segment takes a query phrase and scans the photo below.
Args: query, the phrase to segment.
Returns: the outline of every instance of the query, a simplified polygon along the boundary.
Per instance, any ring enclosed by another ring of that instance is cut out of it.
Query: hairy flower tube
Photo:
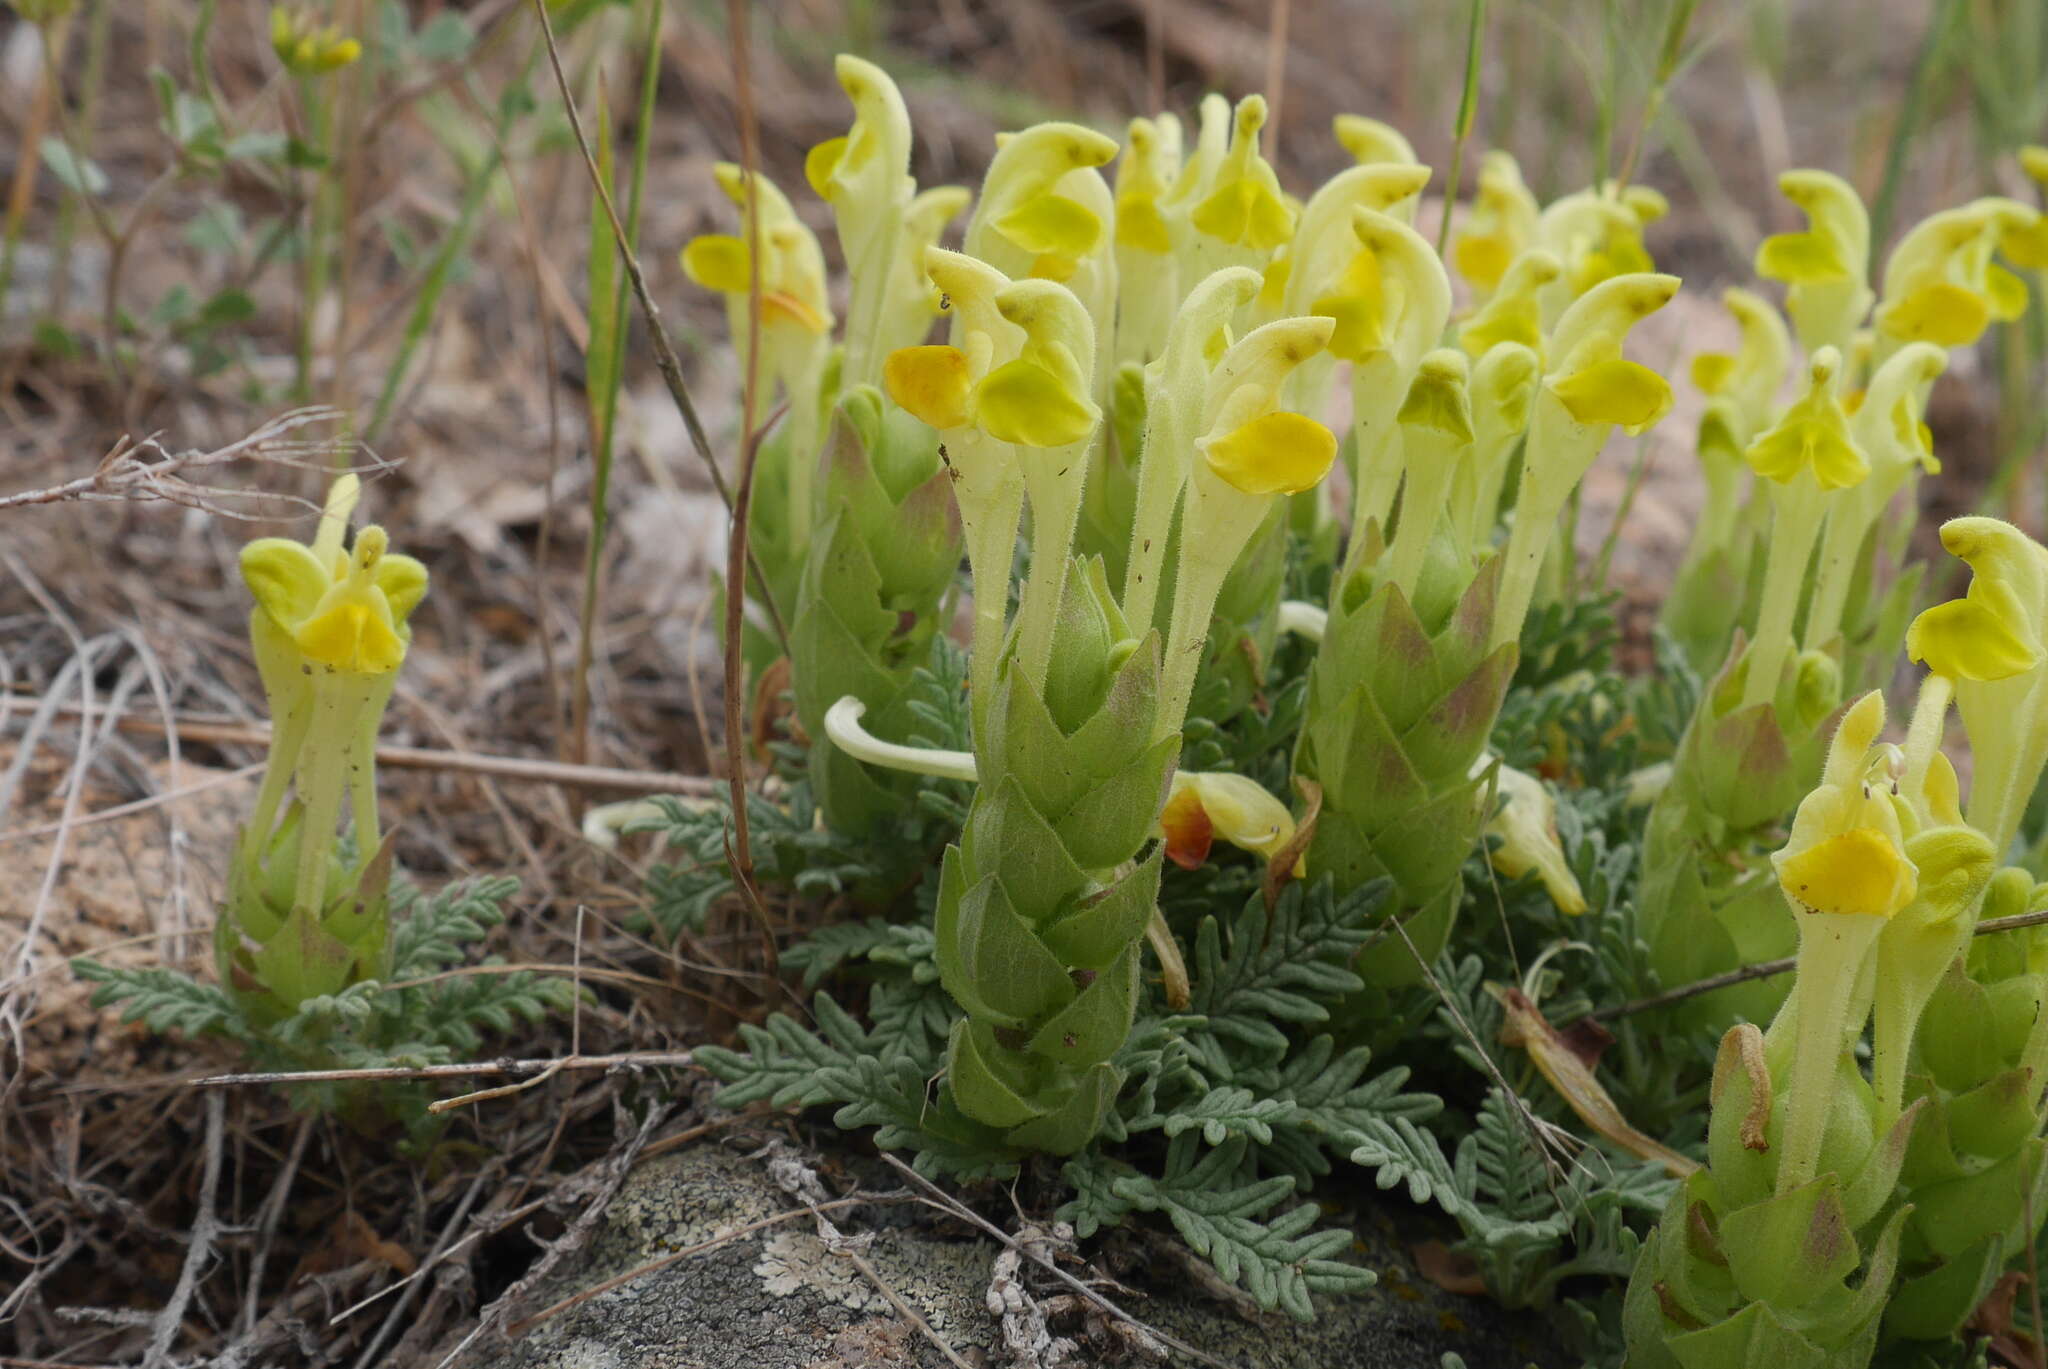
[[[1200,403],[1200,435],[1194,440],[1195,460],[1184,495],[1178,570],[1161,689],[1158,735],[1177,734],[1185,716],[1217,594],[1240,553],[1271,510],[1275,498],[1311,489],[1325,477],[1336,455],[1336,438],[1321,422],[1281,407],[1281,391],[1290,372],[1327,345],[1335,325],[1325,317],[1281,319],[1255,330],[1231,347],[1210,371]]]
[[[1848,356],[1855,332],[1868,314],[1875,297],[1868,284],[1870,247],[1868,217],[1858,194],[1843,179],[1824,171],[1794,168],[1779,175],[1779,190],[1808,218],[1807,230],[1770,236],[1760,246],[1755,259],[1756,274],[1787,285],[1787,309],[1802,347],[1811,355],[1828,346]]]
[[[1845,612],[1860,566],[1868,564],[1863,554],[1883,513],[1916,475],[1938,473],[1941,465],[1932,452],[1932,436],[1922,417],[1928,391],[1947,365],[1946,353],[1932,343],[1913,343],[1894,353],[1871,378],[1849,426],[1851,438],[1872,465],[1869,476],[1836,496],[1829,508],[1811,600],[1807,610],[1804,640],[1807,649],[1824,649],[1843,630]],[[1896,649],[1896,641],[1879,644],[1884,658],[1890,659]]]
[[[711,234],[692,239],[682,251],[681,264],[691,282],[723,295],[732,345],[744,364],[751,350],[751,292],[755,274],[750,243],[759,241],[760,333],[758,351],[761,380],[786,400],[788,441],[786,504],[793,546],[806,544],[812,522],[815,456],[826,397],[822,393],[834,321],[827,295],[823,254],[813,232],[800,220],[784,194],[764,177],[751,177],[735,163],[718,163],[713,172],[721,191],[741,210],[742,226],[739,235]]]
[[[1354,460],[1352,542],[1340,581],[1355,573],[1363,563],[1369,525],[1386,530],[1404,470],[1399,449],[1399,413],[1425,355],[1438,345],[1450,314],[1450,283],[1434,250],[1413,229],[1383,213],[1358,206],[1351,211],[1355,242],[1343,273],[1311,307],[1336,322],[1329,344],[1330,354],[1352,364]]]
[[[1776,424],[1751,442],[1744,455],[1755,474],[1771,482],[1774,517],[1756,635],[1749,652],[1742,707],[1751,707],[1777,698],[1785,662],[1795,649],[1794,623],[1813,547],[1837,493],[1860,484],[1870,473],[1870,462],[1854,439],[1840,395],[1841,356],[1830,347],[1812,357],[1807,392],[1787,409]]]
[[[997,309],[996,297],[1010,282],[1001,272],[971,257],[934,247],[926,251],[926,268],[935,286],[946,295],[952,317],[952,343],[898,349],[884,364],[884,382],[891,399],[938,431],[962,522],[973,587],[974,619],[971,670],[977,716],[992,693],[1004,635],[1011,568],[1024,498],[1024,475],[1009,446],[976,422],[980,385],[1000,367],[1017,356],[1024,334]]]
[[[383,529],[367,526],[345,547],[346,526],[361,489],[355,475],[335,481],[311,545],[280,538],[262,538],[243,549],[241,570],[255,600],[249,633],[274,724],[263,783],[235,850],[227,900],[215,933],[221,981],[260,1021],[279,1021],[306,1000],[379,975],[388,955],[385,891],[390,859],[376,817],[375,736],[410,640],[409,617],[427,590],[427,573],[416,559],[390,553]],[[337,829],[346,802],[352,819],[355,859],[344,864]]]
[[[1680,284],[1674,276],[1626,273],[1596,285],[1567,308],[1551,335],[1546,372],[1533,400],[1513,529],[1503,557],[1502,580],[1491,633],[1492,646],[1517,642],[1560,511],[1615,426],[1632,435],[1646,430],[1668,411],[1672,397],[1668,383],[1655,372],[1622,356],[1622,345],[1632,327],[1671,299]]]
[[[1707,397],[1694,445],[1705,482],[1705,500],[1662,618],[1697,668],[1710,670],[1719,664],[1735,625],[1742,615],[1757,536],[1742,526],[1741,514],[1751,474],[1742,454],[1752,440],[1770,424],[1777,393],[1789,365],[1791,341],[1783,319],[1766,299],[1740,287],[1729,287],[1722,299],[1740,328],[1741,341],[1733,354],[1701,353],[1692,362],[1692,382]]]
[[[1483,553],[1491,544],[1504,489],[1516,447],[1524,435],[1541,370],[1539,355],[1528,346],[1504,341],[1485,350],[1472,369],[1469,387],[1474,433],[1471,455],[1458,465],[1447,510],[1459,546],[1471,554]]]
[[[1472,549],[1462,544],[1461,529],[1450,508],[1448,495],[1471,462],[1475,433],[1469,386],[1469,363],[1463,352],[1446,348],[1425,355],[1397,417],[1401,428],[1400,448],[1404,465],[1404,504],[1383,564],[1384,575],[1413,603],[1426,559],[1441,527],[1447,527],[1460,544],[1453,549],[1461,558]]]
[[[1118,362],[1150,362],[1161,353],[1181,292],[1172,231],[1161,203],[1181,169],[1181,124],[1175,116],[1163,113],[1158,119],[1134,118],[1129,123],[1124,150],[1116,166],[1114,239],[1119,288],[1114,355]]]
[[[1144,459],[1139,470],[1128,560],[1121,602],[1130,622],[1150,625],[1155,619],[1172,526],[1191,472],[1209,377],[1227,339],[1230,319],[1253,298],[1260,286],[1258,274],[1244,267],[1215,272],[1195,285],[1175,313],[1161,355],[1144,368]]]

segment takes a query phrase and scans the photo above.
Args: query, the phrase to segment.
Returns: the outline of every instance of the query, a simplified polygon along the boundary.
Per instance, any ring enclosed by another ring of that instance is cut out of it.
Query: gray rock
[[[806,1214],[752,1232],[597,1295],[549,1319],[493,1359],[503,1369],[865,1369],[874,1365],[942,1369],[949,1362],[851,1262],[827,1249]],[[1457,1351],[1473,1369],[1515,1369],[1534,1360],[1562,1362],[1545,1332],[1483,1299],[1453,1296],[1422,1279],[1385,1221],[1366,1221],[1357,1255],[1381,1275],[1378,1287],[1360,1296],[1318,1299],[1319,1319],[1307,1326],[1283,1317],[1249,1320],[1199,1291],[1186,1271],[1153,1270],[1157,1285],[1109,1296],[1133,1315],[1228,1364],[1249,1369],[1437,1369],[1445,1351]],[[644,1163],[628,1180],[585,1250],[537,1290],[528,1310],[537,1310],[652,1261],[796,1208],[755,1159],[710,1144]],[[914,1205],[844,1208],[832,1215],[849,1237],[873,1234],[863,1253],[877,1274],[967,1363],[995,1368],[1013,1363],[986,1300],[999,1246]],[[1053,1303],[1053,1333],[1081,1342],[1066,1364],[1147,1363],[1106,1318],[1084,1316]],[[1049,1303],[1064,1290],[1027,1269],[1026,1280]],[[884,1171],[870,1191],[892,1186]],[[1122,1276],[1136,1284],[1144,1270]]]

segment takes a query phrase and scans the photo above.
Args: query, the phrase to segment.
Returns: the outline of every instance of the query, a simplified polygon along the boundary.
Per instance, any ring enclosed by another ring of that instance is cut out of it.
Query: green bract
[[[907,734],[914,720],[905,710],[913,672],[929,658],[940,602],[953,584],[962,546],[960,522],[931,430],[866,386],[849,389],[830,418],[820,464],[821,520],[809,548],[797,601],[801,607],[791,629],[791,658],[798,720],[811,740],[812,783],[828,825],[851,834],[878,835],[915,799],[911,776],[879,772],[850,758],[826,741],[825,714],[836,700],[850,695],[866,705],[868,725],[890,736]]]
[[[1162,854],[1128,865],[1152,833],[1179,747],[1178,734],[1155,738],[1160,700],[1159,640],[1155,632],[1134,642],[1108,594],[1099,563],[1076,563],[1068,578],[1043,696],[1007,661],[988,715],[978,789],[961,841],[944,858],[937,915],[938,963],[942,981],[966,1015],[954,1028],[948,1053],[949,1094],[963,1113],[1000,1131],[1005,1145],[1069,1155],[1092,1139],[1122,1080],[1109,1058],[1122,1046],[1137,1005],[1140,941],[1153,912]]]

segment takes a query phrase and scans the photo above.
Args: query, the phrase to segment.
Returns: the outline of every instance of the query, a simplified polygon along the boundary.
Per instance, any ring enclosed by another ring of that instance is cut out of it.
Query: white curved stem
[[[1326,631],[1328,615],[1327,610],[1308,601],[1288,600],[1280,603],[1278,617],[1278,630],[1307,638],[1318,643],[1323,640]]]
[[[935,777],[975,782],[978,778],[974,755],[970,752],[905,746],[877,739],[860,724],[867,706],[855,696],[842,697],[828,709],[825,719],[825,731],[834,744],[851,756],[873,765]]]
[[[664,809],[655,800],[644,798],[594,806],[585,812],[581,826],[581,834],[586,841],[602,850],[617,850],[619,835],[629,823],[660,817]]]

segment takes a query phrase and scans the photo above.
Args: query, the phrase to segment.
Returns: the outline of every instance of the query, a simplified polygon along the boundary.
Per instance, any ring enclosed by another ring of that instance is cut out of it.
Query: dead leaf
[[[1440,1241],[1429,1240],[1413,1245],[1411,1252],[1422,1275],[1444,1291],[1465,1296],[1483,1296],[1488,1292],[1476,1261],[1468,1255],[1452,1251]]]
[[[1539,1070],[1576,1113],[1595,1132],[1636,1156],[1662,1164],[1673,1177],[1684,1178],[1700,1169],[1700,1165],[1632,1127],[1594,1074],[1594,1067],[1604,1043],[1593,1045],[1584,1032],[1575,1041],[1551,1027],[1535,1003],[1519,989],[1490,983],[1485,987],[1507,1013],[1498,1038],[1503,1044],[1523,1047]]]

